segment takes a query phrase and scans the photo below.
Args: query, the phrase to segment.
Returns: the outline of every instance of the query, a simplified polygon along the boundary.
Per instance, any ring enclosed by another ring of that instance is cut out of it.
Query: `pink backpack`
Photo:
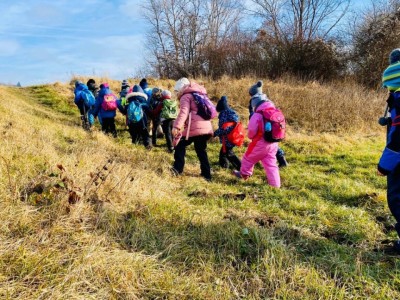
[[[117,108],[117,99],[115,95],[113,94],[105,94],[103,100],[102,105],[101,103],[102,108],[106,111],[115,111]]]
[[[285,118],[282,112],[278,109],[274,107],[265,109],[261,112],[264,118],[264,129],[265,127],[264,135],[264,139],[269,142],[273,143],[274,142],[278,142],[282,141],[285,137],[286,129],[286,123]]]

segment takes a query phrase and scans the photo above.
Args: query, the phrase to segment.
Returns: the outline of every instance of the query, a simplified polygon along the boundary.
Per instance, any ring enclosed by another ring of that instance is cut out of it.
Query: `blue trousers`
[[[396,220],[395,228],[397,232],[399,237],[400,237],[400,170],[399,166],[396,170],[387,176],[387,199],[389,208],[392,214]]]

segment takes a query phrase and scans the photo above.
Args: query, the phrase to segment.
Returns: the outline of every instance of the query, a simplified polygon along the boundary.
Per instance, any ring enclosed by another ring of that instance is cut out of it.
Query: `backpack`
[[[230,126],[233,126],[234,124],[234,128],[228,133],[227,138],[230,143],[236,146],[242,146],[245,138],[244,128],[241,122],[226,122],[228,123],[224,123],[222,127],[224,129]]]
[[[131,101],[128,106],[127,111],[127,115],[128,121],[132,123],[136,123],[140,122],[143,118],[143,113],[142,104],[137,101]]]
[[[216,109],[214,105],[211,101],[206,94],[204,94],[195,92],[191,94],[193,95],[193,97],[198,109],[197,114],[205,120],[210,120],[213,118],[215,118],[217,114]]]
[[[117,99],[115,95],[113,94],[105,94],[103,98],[103,101],[101,105],[104,110],[107,111],[115,111],[117,108]]]
[[[165,99],[163,102],[163,107],[161,111],[161,118],[168,119],[176,119],[178,114],[177,103],[177,101],[173,100]]]
[[[278,142],[282,141],[285,137],[286,127],[286,123],[285,118],[283,114],[279,109],[274,107],[263,110],[262,113],[264,120],[264,128],[266,129],[264,132],[264,139],[268,142]]]
[[[88,90],[85,89],[81,91],[81,97],[86,107],[90,107],[95,105],[95,98],[92,93]]]

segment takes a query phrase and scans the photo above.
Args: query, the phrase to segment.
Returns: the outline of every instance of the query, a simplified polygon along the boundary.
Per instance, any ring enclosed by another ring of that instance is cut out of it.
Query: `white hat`
[[[174,89],[175,92],[180,93],[183,89],[186,86],[190,85],[190,81],[186,78],[184,77],[180,79],[176,82]]]

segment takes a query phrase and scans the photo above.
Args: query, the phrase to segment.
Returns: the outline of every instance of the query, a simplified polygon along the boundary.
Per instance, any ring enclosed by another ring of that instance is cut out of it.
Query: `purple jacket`
[[[204,135],[213,135],[214,131],[210,120],[205,120],[198,115],[197,114],[197,106],[191,93],[196,92],[206,94],[206,89],[195,82],[193,80],[190,85],[186,87],[182,94],[180,98],[180,110],[176,120],[174,122],[173,127],[182,130],[182,136],[186,138],[189,116],[189,112],[191,115],[191,122],[189,134],[189,137]]]

